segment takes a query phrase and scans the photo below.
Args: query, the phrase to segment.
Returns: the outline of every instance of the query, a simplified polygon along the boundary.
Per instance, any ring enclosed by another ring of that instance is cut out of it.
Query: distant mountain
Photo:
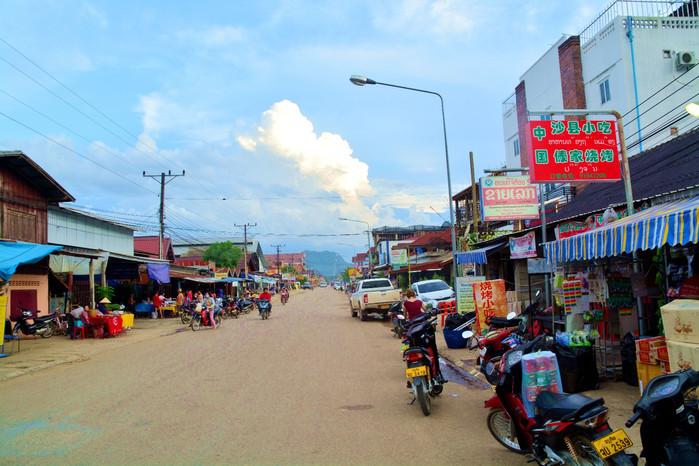
[[[327,251],[303,251],[306,256],[306,264],[307,268],[313,270],[318,275],[322,275],[329,282],[334,280],[340,272],[351,266],[338,253]]]

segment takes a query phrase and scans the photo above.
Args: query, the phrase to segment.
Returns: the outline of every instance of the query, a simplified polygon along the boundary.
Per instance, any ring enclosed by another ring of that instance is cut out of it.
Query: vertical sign
[[[531,121],[527,123],[527,132],[529,171],[531,183],[548,183],[577,181],[592,182],[617,181],[621,179],[621,169],[617,146],[616,121],[555,121]]]
[[[495,316],[500,317],[506,317],[508,312],[505,281],[501,279],[497,280],[478,282],[473,283],[473,291],[477,315],[477,332],[480,333],[482,329],[486,329],[486,318]]]
[[[456,277],[456,291],[458,299],[458,307],[457,311],[461,314],[476,311],[473,290],[473,282],[480,282],[485,280],[485,276],[467,276],[465,277]]]

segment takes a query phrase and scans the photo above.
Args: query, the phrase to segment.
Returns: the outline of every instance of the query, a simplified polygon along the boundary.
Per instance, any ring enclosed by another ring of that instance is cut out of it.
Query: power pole
[[[234,224],[234,226],[245,229],[244,230],[244,258],[245,276],[246,280],[248,279],[248,275],[247,252],[247,231],[248,227],[254,227],[258,224],[251,224],[247,223],[249,224],[240,225]]]
[[[160,179],[161,189],[160,199],[159,220],[160,225],[159,232],[159,258],[163,260],[163,245],[164,223],[164,203],[165,185],[171,181],[175,178],[181,176],[185,176],[185,171],[183,170],[181,175],[172,175],[170,169],[166,175],[164,172],[159,175]],[[150,177],[156,179],[157,175],[147,175],[145,171],[143,171],[143,177]],[[166,182],[165,178],[166,176],[170,178]]]
[[[276,254],[277,256],[277,262],[276,260],[277,268],[277,272],[280,276],[281,275],[281,271],[280,252],[280,248],[284,247],[285,245],[281,244],[283,245],[272,245],[270,246],[276,248],[277,252]]]

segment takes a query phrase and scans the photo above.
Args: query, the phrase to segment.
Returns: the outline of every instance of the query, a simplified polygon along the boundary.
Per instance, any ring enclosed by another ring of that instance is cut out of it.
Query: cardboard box
[[[639,385],[639,389],[641,396],[645,388],[652,379],[660,375],[661,375],[661,365],[653,365],[645,364],[638,362],[636,362]]]
[[[696,370],[699,369],[699,345],[691,343],[688,343],[669,341],[667,347],[669,355],[669,360],[671,372],[692,368]]]
[[[658,365],[659,363],[656,356],[656,349],[651,351],[637,351],[636,356],[637,354],[637,362],[644,364]]]
[[[667,341],[699,344],[699,300],[677,299],[661,307],[661,313]]]
[[[650,351],[656,348],[661,347],[666,345],[665,337],[660,336],[658,337],[646,337],[639,339],[635,341],[636,347],[636,351]]]
[[[655,350],[655,356],[657,360],[665,362],[669,362],[669,355],[668,351],[667,346],[663,346],[658,348]]]
[[[672,372],[670,367],[670,363],[665,361],[659,361],[660,363],[661,374],[668,374]]]

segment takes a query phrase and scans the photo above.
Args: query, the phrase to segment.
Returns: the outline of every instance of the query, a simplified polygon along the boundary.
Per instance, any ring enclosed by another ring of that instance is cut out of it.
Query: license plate
[[[419,367],[410,368],[406,369],[406,377],[409,379],[416,377],[422,376],[426,376],[427,374],[427,367],[425,366],[417,366]]]
[[[597,440],[593,441],[593,445],[603,459],[625,450],[633,445],[633,444],[622,428]]]
[[[379,309],[387,309],[391,306],[389,305],[381,305],[380,304]]]

